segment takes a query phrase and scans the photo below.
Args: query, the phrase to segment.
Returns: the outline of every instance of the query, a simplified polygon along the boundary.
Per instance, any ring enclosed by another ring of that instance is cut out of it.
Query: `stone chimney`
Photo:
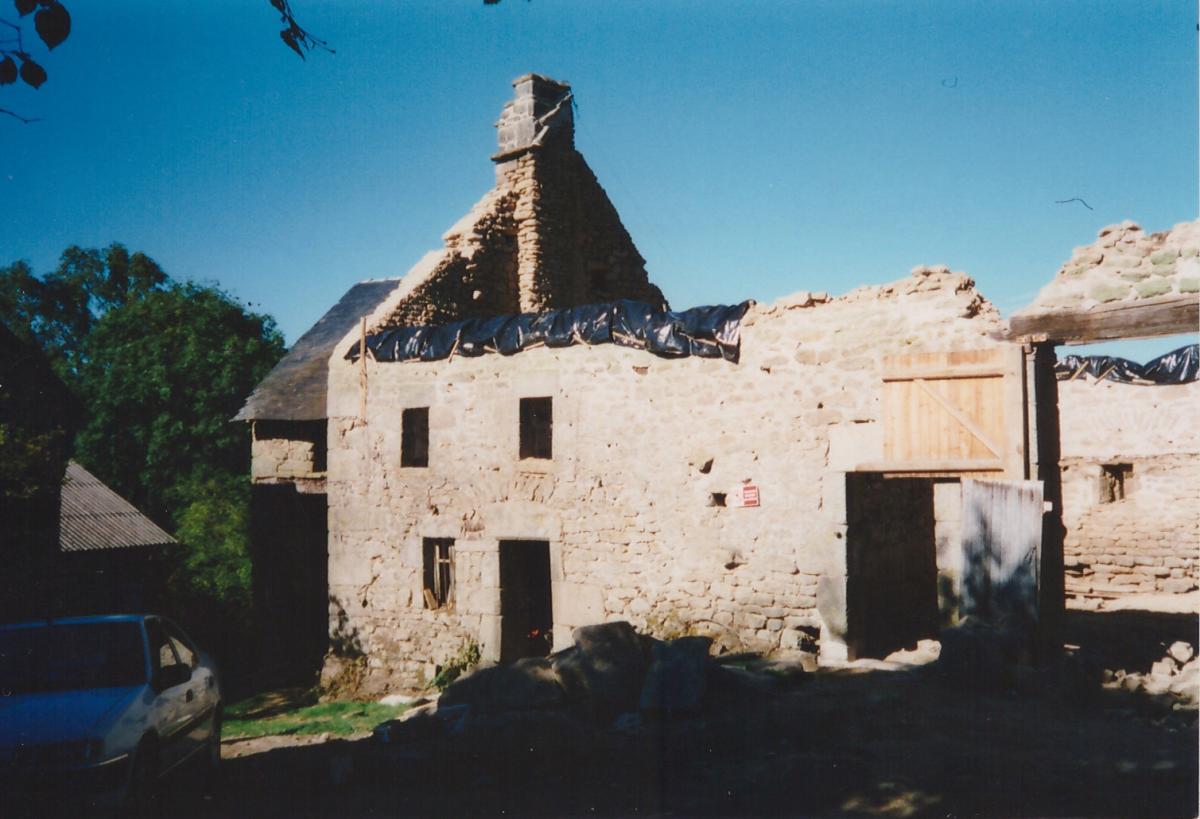
[[[512,84],[515,89],[515,98],[506,103],[496,124],[498,135],[498,153],[492,157],[494,161],[501,163],[512,159],[527,151],[553,144],[563,144],[573,148],[573,95],[569,84],[531,73],[517,78]]]

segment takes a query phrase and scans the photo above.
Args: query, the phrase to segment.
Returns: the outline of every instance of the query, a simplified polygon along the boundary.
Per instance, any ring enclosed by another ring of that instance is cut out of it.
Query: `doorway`
[[[500,540],[499,545],[499,564],[501,619],[501,637],[500,662],[509,662],[526,657],[546,657],[551,651],[553,630],[549,542],[542,540]]]
[[[881,658],[898,649],[914,646],[922,638],[939,636],[938,588],[933,481],[925,478],[886,478],[876,473],[848,473],[846,477],[847,531],[847,643],[851,659],[864,657]]]

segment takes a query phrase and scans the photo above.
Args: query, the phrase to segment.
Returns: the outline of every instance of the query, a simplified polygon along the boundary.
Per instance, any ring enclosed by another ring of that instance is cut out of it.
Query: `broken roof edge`
[[[840,295],[832,295],[828,292],[804,290],[785,295],[768,304],[756,305],[750,313],[765,317],[790,310],[815,307],[823,305],[898,298],[921,294],[943,293],[963,299],[972,316],[980,316],[995,323],[998,329],[1004,324],[998,309],[976,286],[975,280],[965,273],[951,270],[946,264],[916,265],[910,272],[909,276],[880,284],[862,284]]]

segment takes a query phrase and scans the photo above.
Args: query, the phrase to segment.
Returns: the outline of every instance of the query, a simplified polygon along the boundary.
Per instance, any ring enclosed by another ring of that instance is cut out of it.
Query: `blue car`
[[[76,798],[101,808],[149,800],[160,777],[191,759],[215,766],[220,760],[221,693],[216,670],[211,660],[171,621],[151,614],[65,618],[0,626],[0,788],[7,797]]]

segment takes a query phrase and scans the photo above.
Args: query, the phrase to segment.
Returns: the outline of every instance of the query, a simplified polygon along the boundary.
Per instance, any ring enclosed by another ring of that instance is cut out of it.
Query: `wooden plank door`
[[[962,590],[961,613],[986,622],[1036,624],[1040,621],[1039,601],[1042,578],[1043,483],[1039,481],[983,480],[965,479],[962,483]]]
[[[869,471],[931,475],[966,474],[982,477],[1027,478],[1027,413],[1023,348],[1014,345],[987,349],[884,357],[883,387],[884,463],[870,466]]]

